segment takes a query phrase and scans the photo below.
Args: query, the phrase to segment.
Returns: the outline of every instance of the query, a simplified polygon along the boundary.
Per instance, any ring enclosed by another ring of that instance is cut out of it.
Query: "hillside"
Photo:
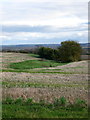
[[[73,118],[83,118],[88,116],[87,108],[88,96],[88,61],[82,61],[70,63],[58,63],[48,60],[44,60],[44,61],[35,54],[12,53],[11,52],[3,53],[5,52],[1,53],[0,54],[0,58],[2,61],[2,69],[0,74],[2,77],[2,99],[3,103],[2,106],[3,114],[3,118],[14,118],[12,117],[19,118],[31,118],[36,117],[40,118],[41,116],[41,112],[44,118]],[[64,104],[59,103],[61,100]],[[75,103],[78,102],[77,104]],[[84,105],[85,107],[82,106]]]

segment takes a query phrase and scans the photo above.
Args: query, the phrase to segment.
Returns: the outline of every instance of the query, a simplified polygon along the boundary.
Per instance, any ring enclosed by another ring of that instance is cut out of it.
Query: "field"
[[[2,72],[0,73],[2,77],[2,82],[1,80],[2,88],[2,101],[7,101],[2,103],[2,117],[5,118],[15,118],[13,117],[20,118],[27,118],[25,117],[34,118],[65,118],[83,118],[88,117],[88,112],[87,107],[79,108],[79,109],[75,107],[70,107],[70,105],[75,105],[78,98],[78,105],[82,104],[83,103],[88,104],[88,61],[86,60],[77,62],[69,63],[58,63],[54,61],[47,60],[39,58],[39,56],[37,55],[32,54],[14,53],[0,53],[0,58],[2,62]],[[55,106],[55,99],[62,101],[63,100],[59,98],[66,98],[63,101],[64,106],[58,103],[59,108]],[[29,99],[29,98],[33,100],[33,103],[28,106],[25,102],[25,101]],[[16,99],[19,99],[19,105],[18,102],[14,104]],[[6,99],[8,98],[9,100]],[[12,98],[13,100],[10,99]],[[66,100],[67,102],[64,101]],[[49,106],[51,105],[52,107]]]

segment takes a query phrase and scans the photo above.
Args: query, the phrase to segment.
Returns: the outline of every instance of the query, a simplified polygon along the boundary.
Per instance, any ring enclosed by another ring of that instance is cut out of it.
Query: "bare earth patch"
[[[87,59],[86,61],[82,61],[70,63],[66,64],[67,65],[53,67],[45,68],[35,68],[35,70],[39,70],[41,69],[44,70],[42,69],[52,70],[56,69],[57,72],[62,71],[67,72],[71,72],[79,74],[81,73],[82,74],[88,74],[88,66],[89,62]]]
[[[86,74],[72,74],[74,75],[70,74],[55,74],[41,73],[26,73],[20,72],[22,73],[10,72],[5,72],[1,73],[2,75],[2,80],[4,81],[13,82],[11,81],[17,82],[21,82],[19,81],[23,82],[21,81],[25,82],[38,83],[36,82],[41,83],[51,83],[56,84],[54,83],[60,84],[64,83],[65,84],[75,84],[75,83],[80,85],[85,84],[83,85],[87,84],[88,80],[88,75]]]
[[[29,97],[33,98],[36,101],[43,100],[43,99],[49,102],[52,102],[56,96],[56,98],[58,98],[63,96],[67,98],[70,103],[73,103],[77,97],[85,100],[88,101],[88,65],[88,61],[78,61],[80,62],[76,62],[70,63],[66,65],[54,67],[45,68],[41,69],[43,68],[32,69],[35,70],[42,70],[44,69],[53,71],[54,70],[58,72],[58,71],[73,72],[77,74],[69,74],[47,73],[28,73],[20,72],[22,73],[12,72],[4,72],[0,73],[2,77],[2,81],[4,82],[8,82],[9,85],[12,81],[16,86],[14,87],[9,87],[11,88],[5,87],[3,84],[2,96],[3,94],[3,99],[7,97],[14,97],[12,98],[22,97],[25,99]],[[2,61],[3,63],[3,69],[7,69],[7,65],[12,62],[18,62],[26,60],[35,59],[39,59],[37,58],[31,57],[27,54],[17,53],[3,53]],[[37,87],[35,88],[34,86],[30,87],[22,87],[24,86],[18,87],[17,83],[18,84],[19,83],[21,84],[23,82],[28,84],[32,83],[31,84],[35,83],[36,84],[43,84],[48,85],[45,87]],[[51,86],[47,86],[49,85],[53,85]],[[56,88],[55,86],[56,84]]]
[[[13,97],[15,99],[19,97],[23,97],[23,99],[29,98],[29,97],[34,99],[35,101],[44,100],[48,102],[54,102],[52,101],[56,98],[59,98],[63,96],[71,103],[72,103],[78,98],[83,99],[87,101],[87,96],[88,98],[87,94],[87,90],[82,89],[78,88],[73,88],[75,89],[71,88],[63,88],[59,89],[45,88],[7,88],[9,89],[4,89],[3,92],[3,98],[7,97],[10,96],[8,97]]]
[[[54,84],[63,85],[61,84],[65,85],[61,87],[61,86],[57,88],[58,87],[54,88],[52,87],[40,88],[36,88],[32,87],[28,88],[17,88],[18,86],[15,88],[3,88],[3,98],[8,97],[6,96],[15,98],[20,97],[26,98],[30,97],[34,99],[35,101],[39,101],[39,100],[43,99],[47,101],[52,102],[56,96],[56,98],[58,98],[63,96],[67,98],[71,103],[75,101],[76,98],[80,98],[86,100],[87,102],[88,98],[88,88],[87,90],[88,84],[88,76],[84,74],[83,75],[79,74],[72,75],[54,74],[56,75],[48,74],[37,74],[21,73],[8,73],[4,72],[2,76],[3,76],[3,81],[8,81],[9,83],[13,81],[17,84],[18,82],[23,81],[26,83],[27,82],[36,84],[35,83],[45,84],[44,83],[52,84],[56,85]],[[71,83],[71,87],[68,87],[68,85],[70,85]],[[74,86],[74,85],[78,85],[79,86]]]

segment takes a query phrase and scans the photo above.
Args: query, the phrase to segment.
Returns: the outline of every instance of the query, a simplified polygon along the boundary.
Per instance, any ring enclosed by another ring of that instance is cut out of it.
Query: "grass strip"
[[[49,84],[45,83],[35,83],[25,82],[17,81],[19,82],[11,81],[6,82],[8,81],[3,81],[2,83],[2,87],[8,88],[17,87],[25,88],[28,87],[41,88],[49,88],[47,87],[55,88],[68,87],[83,87],[87,88],[88,86],[87,85],[73,84],[53,84],[47,83]]]
[[[58,99],[55,99],[53,103],[45,103],[45,101],[40,101],[37,103],[33,102],[33,99],[32,98],[28,98],[25,100],[21,99],[23,98],[18,98],[15,100],[11,98],[7,98],[6,100],[3,100],[2,109],[2,118],[88,118],[88,112],[87,105],[85,101],[80,99],[77,99],[74,104],[68,104],[67,106],[67,101],[65,97],[62,97]]]
[[[79,110],[77,111],[73,109],[67,110],[66,108],[60,109],[56,110],[58,109],[53,109],[46,107],[48,106],[34,105],[27,106],[27,105],[25,106],[24,104],[23,106],[19,105],[3,105],[2,108],[2,118],[88,118],[88,114],[87,109],[82,109],[81,111]]]
[[[61,72],[53,71],[47,71],[43,69],[44,70],[31,70],[33,71],[29,70],[22,70],[14,69],[16,70],[7,69],[4,69],[0,70],[0,72],[18,72],[19,74],[19,72],[32,73],[46,73],[51,74],[49,73],[56,74],[54,73],[59,74],[80,74],[78,73],[73,72],[69,72],[59,71]]]

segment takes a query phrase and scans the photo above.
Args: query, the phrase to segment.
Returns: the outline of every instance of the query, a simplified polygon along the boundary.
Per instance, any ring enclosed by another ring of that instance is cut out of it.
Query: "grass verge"
[[[16,72],[21,73],[19,72],[32,73],[46,73],[51,74],[49,73],[56,74],[54,73],[59,74],[77,74],[79,73],[71,72],[66,72],[59,70],[61,71],[49,70],[44,69],[38,70],[32,70],[34,69],[30,70],[26,70],[28,69],[23,70],[19,69],[21,70],[17,69],[3,69],[1,70],[0,71],[1,72]]]
[[[40,83],[30,82],[16,81],[18,82],[12,81],[3,81],[2,83],[2,87],[5,88],[19,87],[22,88],[30,87],[39,88],[55,88],[68,87],[74,87],[72,88],[81,87],[79,88],[84,87],[86,90],[88,86],[88,85],[72,84],[57,84],[59,83],[55,84],[46,83],[42,83],[38,82]]]
[[[88,111],[87,107],[85,103],[85,101],[81,100],[80,99],[75,102],[74,104],[70,105],[71,104],[67,105],[65,104],[67,103],[65,98],[63,97],[59,99],[55,99],[53,103],[44,103],[46,102],[41,100],[39,103],[32,102],[34,101],[30,98],[29,98],[26,100],[22,100],[22,98],[17,98],[19,99],[14,100],[10,98],[6,99],[8,100],[3,101],[2,112],[2,117],[5,118],[88,118]]]

